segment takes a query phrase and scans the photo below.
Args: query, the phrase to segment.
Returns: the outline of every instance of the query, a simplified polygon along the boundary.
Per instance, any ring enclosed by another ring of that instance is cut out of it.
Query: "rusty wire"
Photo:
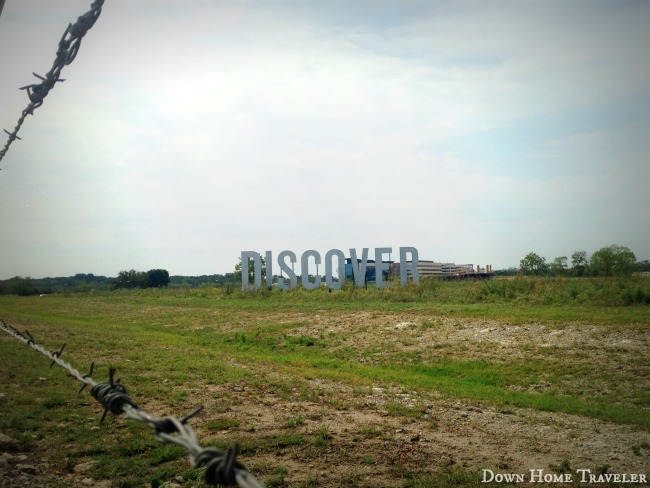
[[[115,368],[109,368],[109,378],[107,382],[97,383],[92,377],[94,362],[90,366],[89,373],[83,374],[61,359],[66,343],[57,351],[49,351],[37,343],[27,330],[24,334],[0,319],[0,329],[44,355],[52,360],[50,367],[56,364],[62,367],[75,379],[83,384],[79,393],[89,385],[91,394],[105,409],[99,422],[102,423],[108,411],[116,415],[124,414],[125,418],[139,421],[148,425],[154,430],[154,436],[159,442],[176,444],[185,447],[189,453],[191,465],[196,468],[205,466],[204,481],[210,485],[237,485],[243,488],[263,488],[264,485],[251,475],[244,466],[236,459],[240,448],[236,443],[226,452],[213,448],[204,448],[200,446],[194,431],[188,424],[188,420],[196,415],[203,409],[201,405],[181,419],[171,416],[156,419],[142,409],[129,397],[125,387],[119,380],[114,380]]]
[[[81,41],[100,15],[102,6],[105,0],[95,0],[91,5],[90,10],[79,17],[74,24],[69,24],[59,42],[55,60],[50,70],[44,77],[34,73],[32,74],[42,81],[19,88],[27,91],[30,102],[23,111],[13,131],[3,130],[9,136],[4,148],[0,151],[0,162],[15,139],[22,140],[17,135],[27,116],[32,115],[34,110],[42,105],[45,98],[56,83],[66,81],[60,77],[63,67],[70,64],[75,58],[80,47]]]

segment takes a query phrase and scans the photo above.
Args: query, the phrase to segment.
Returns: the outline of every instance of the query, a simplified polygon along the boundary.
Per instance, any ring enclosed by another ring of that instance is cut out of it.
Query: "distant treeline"
[[[527,275],[552,276],[597,277],[628,276],[635,272],[650,272],[650,264],[649,260],[637,261],[636,256],[628,247],[613,244],[599,249],[589,256],[586,251],[576,251],[571,255],[570,262],[568,256],[561,256],[554,258],[551,262],[547,262],[546,258],[533,252],[528,253],[520,262],[518,274]]]
[[[110,289],[113,279],[102,276],[96,276],[92,274],[76,274],[75,276],[67,277],[46,278],[34,279],[27,277],[17,276],[7,280],[0,280],[0,294],[12,294],[24,296],[39,294],[46,294],[58,292],[79,292],[95,290],[106,290]]]
[[[45,278],[35,279],[17,276],[7,280],[0,280],[0,294],[27,295],[117,290],[122,288],[129,289],[164,287],[181,288],[216,287],[239,287],[241,283],[241,262],[233,273],[192,276],[170,276],[165,269],[155,269],[144,272],[132,270],[119,272],[117,277],[113,278],[88,274],[79,274],[69,277]],[[545,258],[533,252],[528,253],[520,262],[520,266],[492,271],[494,276],[534,275],[545,276],[600,277],[629,275],[634,272],[650,272],[650,264],[649,260],[637,261],[633,252],[625,246],[611,245],[599,249],[590,256],[584,251],[577,251],[572,254],[570,259],[566,256],[555,257],[550,263]]]
[[[193,288],[205,286],[221,287],[229,283],[240,285],[241,278],[232,273],[195,276],[169,276],[168,271],[159,269],[146,272],[140,272],[133,270],[119,272],[117,277],[110,277],[79,273],[71,277],[41,278],[36,279],[18,276],[5,280],[0,280],[0,294],[11,294],[25,296],[42,294],[87,292],[94,291],[108,291],[123,288],[131,289],[167,286],[172,287],[186,287]]]

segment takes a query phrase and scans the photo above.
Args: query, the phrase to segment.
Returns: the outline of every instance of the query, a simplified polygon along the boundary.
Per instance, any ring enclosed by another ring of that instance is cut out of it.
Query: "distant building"
[[[432,261],[418,260],[417,268],[420,279],[430,277],[436,277],[448,279],[458,279],[474,277],[487,278],[491,277],[492,269],[491,265],[481,268],[478,264],[475,270],[473,264],[460,264],[436,262]],[[393,263],[391,267],[391,275],[399,275],[400,267],[400,263]],[[406,265],[411,265],[411,262],[407,262]],[[411,276],[410,270],[407,276]]]
[[[367,260],[365,272],[365,282],[376,282],[376,264],[375,260]],[[352,258],[346,258],[345,263],[345,276],[346,280],[354,280],[354,275],[352,263]],[[388,280],[392,272],[393,266],[397,264],[398,275],[399,277],[399,264],[392,261],[382,261],[388,265],[386,266],[387,270],[383,272],[384,280]],[[357,259],[357,268],[361,265],[362,261],[361,259]]]
[[[431,261],[418,260],[417,268],[420,279],[430,277],[435,277],[447,279],[480,278],[489,278],[492,273],[492,268],[490,264],[484,267],[476,266],[476,268],[471,264],[464,264],[446,263]],[[387,266],[388,271],[384,271],[384,280],[387,281],[390,277],[400,277],[400,263],[393,261],[384,261]],[[368,260],[365,272],[365,282],[376,282],[376,268],[374,260]],[[354,274],[351,258],[346,258],[345,263],[345,276],[346,280],[354,280]],[[408,274],[408,278],[412,278],[412,273],[409,269]],[[357,258],[357,266],[360,266],[361,260]],[[411,266],[413,262],[409,261],[404,264]]]

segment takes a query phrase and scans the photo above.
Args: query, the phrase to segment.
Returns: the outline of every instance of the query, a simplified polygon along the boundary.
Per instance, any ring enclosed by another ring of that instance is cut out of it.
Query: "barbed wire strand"
[[[202,448],[193,429],[189,426],[188,421],[203,409],[201,405],[181,419],[171,416],[155,418],[139,407],[128,395],[126,389],[120,380],[114,381],[115,368],[109,368],[109,380],[105,382],[96,382],[92,377],[95,362],[91,363],[88,374],[83,374],[60,358],[66,345],[64,343],[58,351],[49,351],[37,343],[27,330],[24,334],[1,319],[0,329],[44,355],[52,361],[50,367],[56,364],[62,367],[75,379],[83,384],[79,393],[88,386],[92,396],[105,408],[99,423],[101,424],[109,411],[116,415],[124,414],[125,418],[139,421],[148,425],[154,430],[154,436],[160,443],[170,443],[182,446],[189,452],[190,460],[193,467],[197,468],[205,466],[204,481],[210,485],[237,485],[243,488],[264,488],[263,484],[251,475],[244,466],[236,459],[239,453],[239,446],[235,443],[232,448],[225,452],[216,448]]]
[[[69,24],[59,42],[55,60],[50,70],[44,77],[34,73],[32,74],[40,79],[40,83],[31,84],[20,88],[27,91],[30,102],[23,111],[13,131],[3,130],[9,137],[4,147],[0,152],[0,162],[15,139],[22,140],[17,135],[27,116],[33,114],[34,110],[42,105],[45,98],[56,83],[66,81],[60,77],[63,67],[70,64],[75,58],[81,45],[81,41],[88,31],[93,26],[100,14],[102,6],[105,0],[95,0],[91,5],[90,10],[79,17],[74,24]]]

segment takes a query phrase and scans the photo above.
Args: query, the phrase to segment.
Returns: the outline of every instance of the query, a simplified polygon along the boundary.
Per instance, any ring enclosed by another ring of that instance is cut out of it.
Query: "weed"
[[[314,446],[318,447],[322,447],[327,444],[332,440],[333,436],[329,430],[327,426],[321,426],[313,432],[314,436],[313,441]]]
[[[358,434],[365,437],[370,438],[375,438],[373,437],[381,438],[384,434],[384,430],[374,426],[369,426],[367,427],[363,427],[358,430]]]
[[[372,465],[376,464],[376,460],[374,457],[370,456],[365,456],[361,458],[361,463],[367,465]]]
[[[396,416],[403,417],[409,420],[416,420],[421,418],[425,415],[427,411],[424,407],[416,405],[411,406],[407,405],[397,402],[387,402],[385,406],[387,413],[392,416]]]
[[[184,401],[187,397],[188,394],[187,391],[177,391],[172,394],[171,401],[174,403],[180,403]]]
[[[288,486],[285,478],[287,474],[287,469],[283,466],[277,466],[273,471],[272,476],[266,479],[265,482],[266,486],[270,488],[279,488],[283,487]]]
[[[442,321],[438,320],[424,320],[420,325],[420,329],[424,331],[426,330],[433,329],[440,327],[442,325]]]
[[[208,430],[213,431],[221,431],[235,429],[240,426],[240,422],[238,420],[231,418],[225,418],[221,419],[217,419],[206,422],[203,427]]]
[[[286,435],[279,435],[273,440],[273,444],[275,448],[283,448],[293,446],[303,445],[307,442],[304,436],[299,434],[288,434]]]
[[[304,425],[306,419],[302,416],[296,416],[288,419],[287,419],[286,423],[286,427],[289,428],[295,428],[299,426]]]

